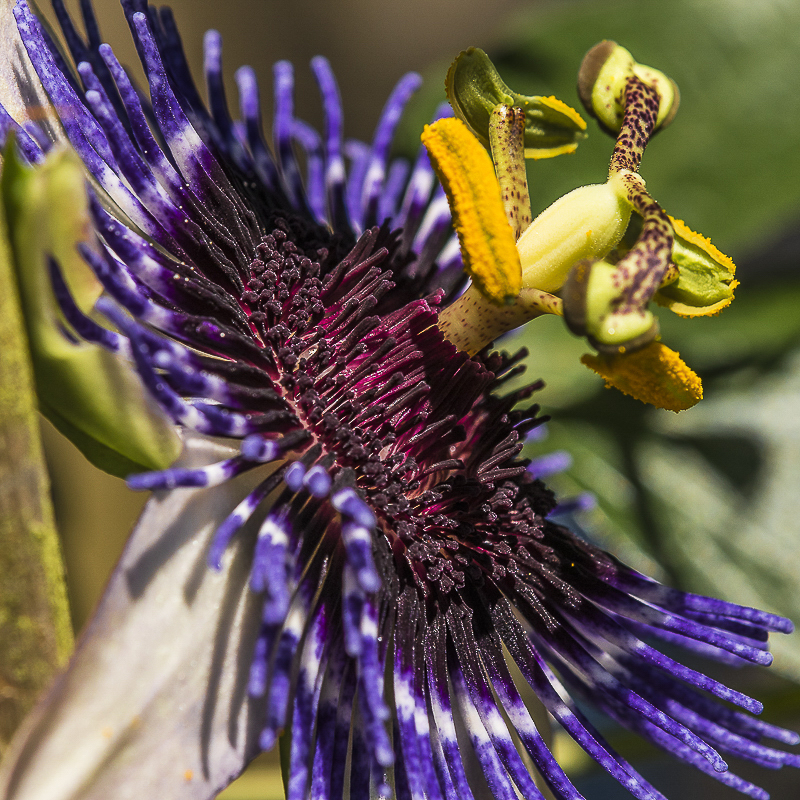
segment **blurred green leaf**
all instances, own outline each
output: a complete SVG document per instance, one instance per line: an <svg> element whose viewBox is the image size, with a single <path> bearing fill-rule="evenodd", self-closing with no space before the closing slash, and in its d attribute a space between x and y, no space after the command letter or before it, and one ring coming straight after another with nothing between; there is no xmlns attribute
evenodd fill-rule
<svg viewBox="0 0 800 800"><path fill-rule="evenodd" d="M601 388L601 380L580 378L568 361L560 372L555 366L576 341L552 324L538 330L535 322L504 344L511 350L524 343L533 353L528 360L534 374L555 380L540 395L545 407L558 409L545 449L565 449L573 453L574 465L564 476L552 481L561 495L590 490L598 499L599 511L586 519L592 534L631 565L685 588L800 619L800 495L797 491L800 460L800 283L743 289L734 304L717 318L680 320L667 313L661 315L663 336L705 377L706 399L694 408L678 415L660 412ZM777 669L796 680L800 679L800 636L773 638Z"/></svg>
<svg viewBox="0 0 800 800"><path fill-rule="evenodd" d="M671 439L641 448L637 454L639 471L663 524L662 541L669 547L685 581L698 590L747 605L771 609L791 618L800 619L800 534L800 494L797 489L800 472L800 352L794 351L786 355L780 370L760 376L748 386L720 392L696 408L694 413L670 419L661 418L655 428ZM779 669L800 680L800 636L774 637L772 643ZM728 458L713 463L701 448L711 442L727 442Z"/></svg>

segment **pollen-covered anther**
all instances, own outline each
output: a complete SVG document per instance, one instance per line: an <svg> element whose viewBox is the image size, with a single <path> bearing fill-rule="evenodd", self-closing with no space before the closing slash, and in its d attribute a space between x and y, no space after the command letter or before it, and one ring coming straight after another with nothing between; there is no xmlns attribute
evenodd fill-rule
<svg viewBox="0 0 800 800"><path fill-rule="evenodd" d="M524 117L523 140L525 158L547 158L574 151L585 135L586 123L572 108L554 97L528 96L515 92L506 85L485 52L479 48L471 47L459 54L450 67L446 77L445 86L448 99L457 118L464 122L485 147L490 148L490 117L498 106L517 107Z"/></svg>
<svg viewBox="0 0 800 800"><path fill-rule="evenodd" d="M659 342L651 342L648 346L635 352L615 355L597 354L585 354L581 361L603 377L607 384L647 404L677 412L690 408L702 399L703 393L701 379L682 361L679 354Z"/></svg>
<svg viewBox="0 0 800 800"><path fill-rule="evenodd" d="M501 305L512 302L521 289L521 273L520 258L515 245L515 235L508 221L491 158L465 124L457 119L450 118L440 120L424 129L421 140L428 150L431 162L447 194L460 244L465 269L484 296L495 304Z"/></svg>

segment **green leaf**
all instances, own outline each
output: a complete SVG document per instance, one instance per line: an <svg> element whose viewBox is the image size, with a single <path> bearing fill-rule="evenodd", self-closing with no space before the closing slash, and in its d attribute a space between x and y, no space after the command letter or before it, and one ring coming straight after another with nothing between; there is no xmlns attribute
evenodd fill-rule
<svg viewBox="0 0 800 800"><path fill-rule="evenodd" d="M672 419L660 418L657 427L669 440L639 449L638 460L643 481L663 521L662 537L683 577L694 589L743 604L768 609L797 620L800 616L800 539L797 528L799 508L797 486L800 473L800 351L788 354L780 371L769 373L750 383L718 394L686 414ZM795 637L776 636L771 639L777 667L796 680L800 679L800 641ZM718 442L739 440L739 454L729 451L727 462L737 458L751 462L740 474L751 478L750 487L739 485L730 463L711 461L701 447L709 442Z"/></svg>

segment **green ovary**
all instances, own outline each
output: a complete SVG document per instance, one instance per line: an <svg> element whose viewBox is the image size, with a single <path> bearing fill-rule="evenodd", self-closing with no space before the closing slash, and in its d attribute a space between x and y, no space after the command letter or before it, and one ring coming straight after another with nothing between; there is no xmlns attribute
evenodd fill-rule
<svg viewBox="0 0 800 800"><path fill-rule="evenodd" d="M584 186L574 190L561 198L539 215L521 236L517 243L522 265L523 286L550 292L557 291L563 284L571 267L578 261L585 258L602 258L620 242L629 222L631 207L615 176L608 183Z"/></svg>

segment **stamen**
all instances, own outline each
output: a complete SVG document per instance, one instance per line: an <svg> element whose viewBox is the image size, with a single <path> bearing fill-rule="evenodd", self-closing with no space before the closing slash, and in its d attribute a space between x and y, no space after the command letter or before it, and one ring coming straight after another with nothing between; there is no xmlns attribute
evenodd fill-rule
<svg viewBox="0 0 800 800"><path fill-rule="evenodd" d="M232 538L250 518L261 503L279 484L282 480L282 470L279 469L247 495L236 507L232 513L220 524L213 536L207 556L207 563L213 569L219 572L222 568L222 557Z"/></svg>
<svg viewBox="0 0 800 800"><path fill-rule="evenodd" d="M50 276L56 301L66 320L69 324L82 339L101 345L111 352L128 351L127 340L115 332L103 328L81 312L74 300L72 294L67 286L57 262L51 256L48 260Z"/></svg>
<svg viewBox="0 0 800 800"><path fill-rule="evenodd" d="M342 110L339 90L329 62L325 58L315 57L310 63L320 89L325 117L325 184L327 200L327 218L333 230L350 230L351 228L345 196L345 182L346 176L344 162L341 152L342 148Z"/></svg>
<svg viewBox="0 0 800 800"><path fill-rule="evenodd" d="M238 456L201 468L193 469L175 468L161 471L130 475L126 480L128 487L135 491L154 491L193 487L214 487L226 482L252 468L254 464Z"/></svg>
<svg viewBox="0 0 800 800"><path fill-rule="evenodd" d="M421 77L415 73L408 73L398 83L384 106L374 136L364 179L359 213L356 219L357 224L363 229L380 222L377 218L378 201L383 189L390 146L398 123L409 100L422 83Z"/></svg>
<svg viewBox="0 0 800 800"><path fill-rule="evenodd" d="M545 313L562 315L562 300L549 293L533 288L523 288L512 305L499 307L488 299L472 284L458 300L447 307L439 316L439 327L445 337L459 349L473 356L501 335Z"/></svg>
<svg viewBox="0 0 800 800"><path fill-rule="evenodd" d="M0 104L0 147L5 148L9 133L13 132L16 144L25 160L32 164L40 164L43 160L45 149L32 138L27 131L14 120L2 104Z"/></svg>
<svg viewBox="0 0 800 800"><path fill-rule="evenodd" d="M597 505L597 498L591 493L584 493L572 498L566 498L557 504L548 515L548 517L571 514L593 510Z"/></svg>
<svg viewBox="0 0 800 800"><path fill-rule="evenodd" d="M317 588L317 582L306 578L297 589L277 643L268 681L266 704L267 709L266 724L260 735L259 744L263 750L271 749L275 744L279 733L286 725L291 691L292 666L308 620L311 604Z"/></svg>
<svg viewBox="0 0 800 800"><path fill-rule="evenodd" d="M298 208L302 194L302 182L298 166L292 149L294 76L292 63L286 61L280 61L273 66L274 82L274 98L273 139L275 143L278 163L284 187L292 207Z"/></svg>
<svg viewBox="0 0 800 800"><path fill-rule="evenodd" d="M118 167L110 150L108 141L94 118L86 109L73 86L66 78L67 71L61 71L55 62L40 23L24 2L17 2L13 10L19 32L34 67L53 104L59 112L59 116L72 143L87 155L95 155L95 164L101 160L114 170Z"/></svg>
<svg viewBox="0 0 800 800"><path fill-rule="evenodd" d="M236 139L233 133L233 124L228 109L224 84L222 77L222 38L219 32L215 30L207 30L203 39L204 71L211 113L214 125L210 130L214 131L215 138L220 139L219 143L233 159L242 170L246 169L240 149L236 145Z"/></svg>
<svg viewBox="0 0 800 800"><path fill-rule="evenodd" d="M360 626L366 600L365 590L361 587L353 567L347 562L343 566L342 589L342 616L345 645L345 650L349 656L355 658L361 655L363 644L360 632Z"/></svg>
<svg viewBox="0 0 800 800"><path fill-rule="evenodd" d="M458 119L441 119L425 129L422 139L430 155L432 164L450 200L453 223L459 236L465 268L482 293L494 303L502 305L516 297L520 292L522 271L513 233L507 221L491 159L476 139Z"/></svg>
<svg viewBox="0 0 800 800"><path fill-rule="evenodd" d="M402 250L407 251L411 245L421 220L426 210L434 188L435 175L430 163L427 150L421 146L410 175L399 214L394 219L394 223L402 228ZM445 109L449 111L449 105L437 109L436 119L443 117Z"/></svg>
<svg viewBox="0 0 800 800"><path fill-rule="evenodd" d="M257 174L266 187L272 191L278 193L279 189L278 171L264 139L262 124L262 112L258 85L254 71L251 67L243 66L236 71L235 78L239 93L241 114L245 124L247 142L253 159L253 164Z"/></svg>
<svg viewBox="0 0 800 800"><path fill-rule="evenodd" d="M327 604L322 602L308 627L299 661L300 665L295 686L295 696L291 726L291 744L289 756L289 774L286 791L286 800L306 800L311 773L311 757L316 719L323 679L332 645L331 628L332 624Z"/></svg>
<svg viewBox="0 0 800 800"><path fill-rule="evenodd" d="M417 256L415 274L423 275L440 253L452 230L452 219L447 197L441 186L437 186L432 199L428 202L427 209L414 238L411 249Z"/></svg>
<svg viewBox="0 0 800 800"><path fill-rule="evenodd" d="M607 384L643 402L677 412L692 407L703 397L702 383L699 378L680 358L678 354L659 342L653 342L642 350L623 355L584 355L580 360L606 380Z"/></svg>
<svg viewBox="0 0 800 800"><path fill-rule="evenodd" d="M291 562L289 558L290 530L290 523L283 515L269 514L261 526L253 556L253 565L250 576L250 588L256 592L267 591L268 595L262 611L262 620L265 625L276 625L286 617L290 600L289 589L289 581Z"/></svg>
<svg viewBox="0 0 800 800"><path fill-rule="evenodd" d="M566 451L555 451L536 459L535 459L528 465L527 469L535 478L544 479L569 469L572 464L572 456ZM526 444L528 440L526 437Z"/></svg>
<svg viewBox="0 0 800 800"><path fill-rule="evenodd" d="M401 194L407 185L410 167L409 163L405 159L397 158L389 164L389 172L378 204L377 219L381 222L390 219L394 221L397 215L398 204Z"/></svg>
<svg viewBox="0 0 800 800"><path fill-rule="evenodd" d="M322 143L318 133L310 126L300 120L294 119L292 126L292 139L299 144L306 156L306 183L304 189L307 204L314 218L322 224L326 223L325 209L326 203Z"/></svg>
<svg viewBox="0 0 800 800"><path fill-rule="evenodd" d="M158 10L160 48L168 68L171 80L186 104L193 112L203 118L208 119L208 112L205 104L200 96L186 58L180 34L171 9L167 6L162 6Z"/></svg>
<svg viewBox="0 0 800 800"><path fill-rule="evenodd" d="M513 616L513 612L507 605L507 600L493 609L493 618L504 643L518 667L547 709L578 744L593 757L595 761L631 793L638 800L663 800L663 796L648 783L626 762L609 749L603 738L580 712L561 698L569 694L530 643L522 627Z"/></svg>
<svg viewBox="0 0 800 800"><path fill-rule="evenodd" d="M350 163L346 184L346 197L348 214L353 232L358 236L365 232L365 226L361 225L362 213L362 189L370 158L370 147L366 144L356 140L349 139L344 142L343 151Z"/></svg>
<svg viewBox="0 0 800 800"><path fill-rule="evenodd" d="M127 74L117 60L110 46L105 43L99 47L99 52L111 74L124 107L126 115L130 123L132 135L140 153L160 183L166 186L173 199L179 198L185 190L181 178L156 141L147 121L141 101Z"/></svg>
<svg viewBox="0 0 800 800"><path fill-rule="evenodd" d="M378 644L378 612L374 603L368 599L364 603L359 629L360 643L358 660L359 672L359 707L364 719L367 736L367 743L377 764L383 767L391 766L394 762L394 752L384 723L390 716L390 711L384 699L383 684L384 667Z"/></svg>

